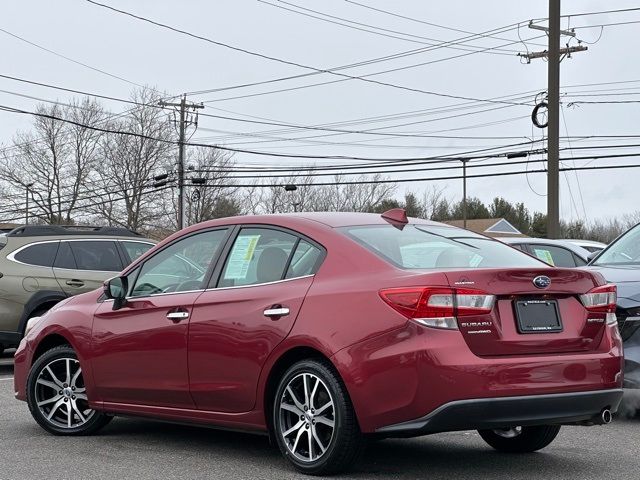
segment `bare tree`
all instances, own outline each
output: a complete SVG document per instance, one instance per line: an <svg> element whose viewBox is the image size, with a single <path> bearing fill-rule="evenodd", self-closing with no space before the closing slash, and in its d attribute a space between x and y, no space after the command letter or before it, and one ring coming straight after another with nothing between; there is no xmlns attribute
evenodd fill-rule
<svg viewBox="0 0 640 480"><path fill-rule="evenodd" d="M187 171L185 203L186 220L189 225L215 218L240 214L240 206L235 197L236 193L235 188L229 186L232 182L229 172L233 165L232 155L222 150L204 147L200 147L187 150Z"/></svg>
<svg viewBox="0 0 640 480"><path fill-rule="evenodd" d="M243 197L243 204L248 211L258 214L263 213L283 213L297 211L371 211L384 200L392 196L396 189L394 184L387 182L385 178L379 175L372 177L359 176L355 181L373 180L373 183L347 184L345 178L339 175L328 177L332 181L332 185L314 185L315 179L310 171L306 171L295 177L289 177L275 180L270 177L261 178L255 181L253 186L245 191ZM286 190L287 185L296 186L295 190Z"/></svg>
<svg viewBox="0 0 640 480"><path fill-rule="evenodd" d="M164 192L153 190L153 177L174 167L172 163L176 147L171 141L175 139L175 134L165 112L160 108L155 106L160 99L154 89L143 89L134 91L132 98L138 105L123 118L111 121L108 129L120 132L126 132L132 134L114 133L104 137L101 143L101 160L96 169L96 182L104 186L98 201L89 209L93 214L102 217L106 223L136 230L140 230L166 218L168 214L162 207Z"/></svg>
<svg viewBox="0 0 640 480"><path fill-rule="evenodd" d="M433 184L423 191L421 205L423 218L432 219L438 216L439 209L441 208L442 202L445 198L444 192L446 188L442 187L439 187L435 184Z"/></svg>
<svg viewBox="0 0 640 480"><path fill-rule="evenodd" d="M72 213L82 201L86 200L87 180L92 169L96 162L96 149L101 134L91 127L103 121L105 115L103 109L94 101L86 99L81 101L74 101L70 106L50 105L39 105L36 109L33 131L26 133L18 133L14 139L13 153L5 153L0 160L0 178L4 180L14 195L13 205L17 209L24 211L22 200L28 185L31 193L30 203L30 215L48 223L71 223ZM70 123L57 119L64 119L75 123Z"/></svg>

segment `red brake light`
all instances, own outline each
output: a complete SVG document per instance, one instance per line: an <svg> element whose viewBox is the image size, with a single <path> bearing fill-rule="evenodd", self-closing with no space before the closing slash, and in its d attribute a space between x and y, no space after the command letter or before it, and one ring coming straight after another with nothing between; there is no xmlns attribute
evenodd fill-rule
<svg viewBox="0 0 640 480"><path fill-rule="evenodd" d="M384 301L396 310L407 317L428 326L443 328L457 329L457 317L463 316L487 314L491 312L495 300L494 296L478 290L464 289L454 289L447 287L409 287L405 288L393 288L381 290L380 295Z"/></svg>
<svg viewBox="0 0 640 480"><path fill-rule="evenodd" d="M615 313L617 298L617 287L611 283L606 285L597 287L582 295L579 296L582 303L588 311L598 313Z"/></svg>

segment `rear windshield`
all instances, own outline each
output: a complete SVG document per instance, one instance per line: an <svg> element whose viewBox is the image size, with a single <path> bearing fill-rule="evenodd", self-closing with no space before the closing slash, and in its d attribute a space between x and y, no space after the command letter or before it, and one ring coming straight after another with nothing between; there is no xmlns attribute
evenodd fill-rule
<svg viewBox="0 0 640 480"><path fill-rule="evenodd" d="M341 231L361 245L396 266L407 269L464 268L508 268L529 267L539 268L547 265L522 252L497 241L458 228L423 225L408 225L401 229L388 225L377 225L375 226L365 226L343 227Z"/></svg>

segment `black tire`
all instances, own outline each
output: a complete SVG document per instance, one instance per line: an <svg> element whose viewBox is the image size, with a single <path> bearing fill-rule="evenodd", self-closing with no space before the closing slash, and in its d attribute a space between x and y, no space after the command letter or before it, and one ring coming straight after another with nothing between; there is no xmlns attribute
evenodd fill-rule
<svg viewBox="0 0 640 480"><path fill-rule="evenodd" d="M485 442L498 451L510 453L527 453L536 451L544 448L550 444L557 436L561 427L558 425L543 425L539 426L521 427L521 432L517 435L509 438L496 432L495 430L479 430L478 432Z"/></svg>
<svg viewBox="0 0 640 480"><path fill-rule="evenodd" d="M84 388L84 382L76 353L69 345L55 347L47 351L35 361L29 373L27 381L27 403L32 416L41 427L52 434L72 436L93 434L110 422L112 417L97 411L89 409L85 399L79 397L87 397ZM69 379L59 380L56 372L58 368L63 368L68 363L76 369L70 383L62 383ZM38 406L39 398L45 396L57 399L47 404ZM51 420L45 415L55 408ZM63 425L62 420L68 421L72 426ZM84 420L80 421L80 415L85 415ZM54 371L55 379L51 375L50 371ZM79 369L80 373L74 375Z"/></svg>
<svg viewBox="0 0 640 480"><path fill-rule="evenodd" d="M355 413L348 393L342 381L331 365L319 360L310 359L298 362L289 368L280 381L273 401L272 424L273 435L283 456L289 460L298 471L311 475L329 475L345 471L356 463L364 449L365 441L360 431ZM326 441L328 427L318 419L323 416L333 422L333 428L330 439L324 446L325 450L313 459L314 450L321 451L320 443L310 439L307 451L309 459L303 460L293 453L290 444L293 440L285 440L284 435L287 420L286 415L290 415L297 422L297 415L303 412L292 413L280 408L283 403L289 404L291 400L287 387L291 384L293 388L300 379L304 382L305 377L312 382L317 378L321 381L316 394L309 403L313 406L315 402L327 404L327 399L332 400L333 404L327 411L332 410L332 414L320 412L322 405L316 405L319 413L315 413L318 424L312 415L304 420L300 415L300 422L309 421L307 435L298 433L303 427L295 431L300 439L304 436L306 441L316 435ZM312 408L308 413L315 412ZM310 383L309 388L314 388Z"/></svg>

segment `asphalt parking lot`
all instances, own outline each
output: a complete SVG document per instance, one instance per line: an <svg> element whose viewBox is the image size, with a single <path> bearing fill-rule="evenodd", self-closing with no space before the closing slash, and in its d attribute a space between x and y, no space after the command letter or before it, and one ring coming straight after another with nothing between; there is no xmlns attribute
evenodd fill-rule
<svg viewBox="0 0 640 480"><path fill-rule="evenodd" d="M10 355L0 358L0 479L8 479L155 479L285 479L302 477L289 467L265 437L122 418L117 418L97 436L74 438L54 437L43 431L32 419L25 404L13 398L12 366ZM493 479L624 479L638 478L640 474L639 448L640 420L618 420L606 427L564 427L556 441L543 452L521 456L499 454L488 448L475 432L448 433L415 439L381 441L370 445L364 457L349 478L412 479L418 478Z"/></svg>

